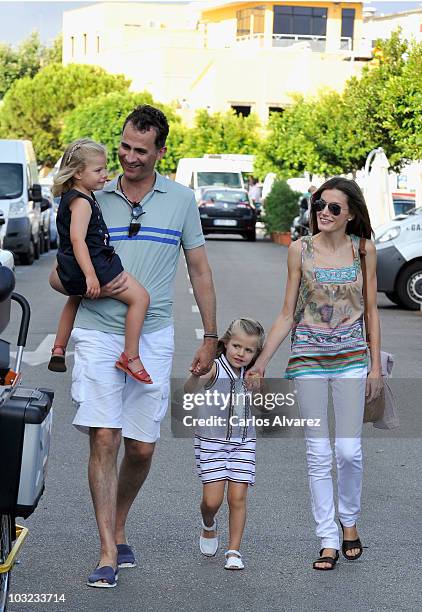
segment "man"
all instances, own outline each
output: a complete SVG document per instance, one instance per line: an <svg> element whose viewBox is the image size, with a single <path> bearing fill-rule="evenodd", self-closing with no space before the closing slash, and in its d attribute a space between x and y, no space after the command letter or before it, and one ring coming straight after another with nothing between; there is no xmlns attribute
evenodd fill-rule
<svg viewBox="0 0 422 612"><path fill-rule="evenodd" d="M166 414L173 352L172 288L181 245L186 258L189 275L204 327L204 339L192 362L191 371L201 375L210 369L215 354L216 344L215 295L210 267L207 260L199 215L193 192L189 189L165 178L155 171L155 164L165 155L168 124L163 112L148 105L142 105L135 109L125 120L118 155L124 173L106 185L97 195L110 235L110 240L120 257L125 270L137 278L150 294L150 303L140 343L142 360L154 384L144 385L127 377L113 365L123 349L126 307L119 301L105 298L118 294L125 286L125 273L104 288L103 299L93 301L83 300L79 309L73 333L75 344L75 362L71 394L79 407L73 425L90 435L89 482L100 538L100 560L97 568L88 579L88 586L111 587L116 585L117 567L133 567L136 563L132 549L126 544L125 525L129 510L148 474L156 441L159 437L160 423ZM124 441L125 453L117 475L117 458L122 436Z"/></svg>

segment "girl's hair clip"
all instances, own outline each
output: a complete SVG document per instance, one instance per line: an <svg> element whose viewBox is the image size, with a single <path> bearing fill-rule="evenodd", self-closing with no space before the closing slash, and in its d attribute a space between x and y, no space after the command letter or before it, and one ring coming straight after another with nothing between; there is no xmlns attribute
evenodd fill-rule
<svg viewBox="0 0 422 612"><path fill-rule="evenodd" d="M82 146L79 144L77 144L73 146L70 152L66 161L66 165L68 165L71 161L73 154L74 156L75 151L79 149Z"/></svg>

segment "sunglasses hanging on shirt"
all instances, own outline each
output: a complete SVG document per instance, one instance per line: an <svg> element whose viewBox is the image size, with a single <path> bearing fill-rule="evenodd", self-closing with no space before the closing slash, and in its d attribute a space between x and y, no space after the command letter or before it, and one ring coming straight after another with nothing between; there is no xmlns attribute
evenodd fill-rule
<svg viewBox="0 0 422 612"><path fill-rule="evenodd" d="M137 236L141 228L141 222L137 219L145 213L140 205L138 205L132 208L131 219L128 231L128 236L131 237Z"/></svg>

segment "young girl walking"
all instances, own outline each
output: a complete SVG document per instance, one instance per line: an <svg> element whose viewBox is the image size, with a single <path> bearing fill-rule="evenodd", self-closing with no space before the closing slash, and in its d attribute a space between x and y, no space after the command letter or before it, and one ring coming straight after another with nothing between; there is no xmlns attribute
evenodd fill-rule
<svg viewBox="0 0 422 612"><path fill-rule="evenodd" d="M248 486L255 483L255 464L256 436L254 427L246 422L251 419L250 403L244 381L245 371L252 366L262 349L265 335L261 324L253 319L240 318L233 321L218 343L217 356L209 373L200 377L191 375L185 385L185 393L195 393L202 388L213 392L213 406L208 408L209 414L223 418L221 426L197 430L195 436L195 453L197 470L203 484L203 494L200 507L202 518L202 532L199 543L201 552L206 556L214 556L218 549L218 540L216 515L223 501L227 482L227 500L229 508L229 547L225 554L225 570L240 570L244 568L240 547L246 520L246 502Z"/></svg>
<svg viewBox="0 0 422 612"><path fill-rule="evenodd" d="M48 367L52 371L61 372L66 371L65 354L79 304L83 296L95 300L100 297L101 289L124 271L120 259L109 242L108 230L93 191L102 189L107 179L106 160L106 151L103 146L89 139L81 139L70 144L64 152L60 168L54 180L53 194L61 197L57 215L57 225L60 241L57 257L57 268L50 274L50 284L55 290L70 296L62 312L51 358ZM149 302L149 293L128 273L127 288L113 297L128 305L125 332L125 347L115 366L139 382L151 384L152 382L139 357L139 340Z"/></svg>
<svg viewBox="0 0 422 612"><path fill-rule="evenodd" d="M335 451L337 465L338 517L343 536L341 548L344 557L351 562L361 557L363 547L356 528L360 513L363 470L361 436L365 399L365 394L370 398L378 396L382 387L380 364L380 327L377 306L376 254L368 211L362 192L355 182L342 177L335 177L325 182L311 197L311 234L290 245L288 257L288 275L283 308L272 327L262 352L247 377L263 377L268 362L291 330L291 353L285 377L295 379L301 415L308 419L318 418L319 426L305 426L306 453L313 514L321 547L319 558L312 563L315 570L332 570L338 562L340 546L332 481L332 457L327 414L329 386L332 391L336 426ZM368 374L368 358L363 326L364 315L363 280L360 255L366 252L367 312L370 340L370 368Z"/></svg>

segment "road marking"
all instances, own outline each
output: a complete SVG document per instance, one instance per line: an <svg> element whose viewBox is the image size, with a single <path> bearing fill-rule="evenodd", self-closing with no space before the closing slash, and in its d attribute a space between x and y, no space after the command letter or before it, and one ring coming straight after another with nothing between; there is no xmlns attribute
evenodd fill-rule
<svg viewBox="0 0 422 612"><path fill-rule="evenodd" d="M191 310L192 308L192 313L199 313L199 307L195 304L196 305L192 305Z"/></svg>
<svg viewBox="0 0 422 612"><path fill-rule="evenodd" d="M46 363L50 360L52 346L54 346L55 334L48 334L41 342L38 347L35 351L24 351L22 361L29 365L33 366L37 366ZM10 352L11 356L14 357L16 356L16 352ZM73 352L68 352L67 355L68 356L73 354Z"/></svg>
<svg viewBox="0 0 422 612"><path fill-rule="evenodd" d="M202 329L195 329L196 339L200 340L203 339L204 330Z"/></svg>

